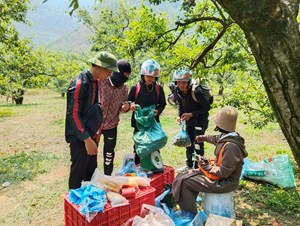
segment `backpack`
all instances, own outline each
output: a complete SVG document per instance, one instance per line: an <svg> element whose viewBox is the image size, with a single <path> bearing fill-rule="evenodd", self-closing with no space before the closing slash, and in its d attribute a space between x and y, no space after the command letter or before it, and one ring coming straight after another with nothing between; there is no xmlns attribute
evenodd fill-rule
<svg viewBox="0 0 300 226"><path fill-rule="evenodd" d="M141 86L140 81L138 84L137 82L135 96L135 100L136 100L141 88ZM159 99L160 93L160 86L155 83L155 89L158 97Z"/></svg>
<svg viewBox="0 0 300 226"><path fill-rule="evenodd" d="M212 104L214 99L212 93L212 92L208 84L206 82L205 86L203 83L203 85L199 84L192 84L192 88L191 92L193 100L197 102L198 104L199 102L196 97L195 95L195 91L198 86L201 88L204 94L205 99L209 102L210 106Z"/></svg>

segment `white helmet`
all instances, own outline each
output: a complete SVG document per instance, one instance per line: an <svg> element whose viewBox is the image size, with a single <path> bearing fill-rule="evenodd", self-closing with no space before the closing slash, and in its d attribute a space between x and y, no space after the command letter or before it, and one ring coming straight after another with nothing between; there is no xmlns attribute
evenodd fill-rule
<svg viewBox="0 0 300 226"><path fill-rule="evenodd" d="M160 66L156 61L152 59L149 59L144 62L143 63L141 67L141 72L139 73L143 76L145 75L147 76L151 76L158 77L160 72Z"/></svg>
<svg viewBox="0 0 300 226"><path fill-rule="evenodd" d="M173 76L173 80L174 82L181 81L189 81L187 82L191 81L192 77L192 71L191 71L187 68L180 68L174 72Z"/></svg>

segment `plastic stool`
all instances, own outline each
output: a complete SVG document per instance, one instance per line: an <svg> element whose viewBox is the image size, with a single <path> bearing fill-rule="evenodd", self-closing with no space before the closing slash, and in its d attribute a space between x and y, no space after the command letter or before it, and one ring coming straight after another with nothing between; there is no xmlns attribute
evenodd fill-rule
<svg viewBox="0 0 300 226"><path fill-rule="evenodd" d="M204 211L207 215L212 214L235 219L236 216L234 210L234 201L233 192L228 192L230 193L215 194L217 193L204 193L203 203L203 207Z"/></svg>

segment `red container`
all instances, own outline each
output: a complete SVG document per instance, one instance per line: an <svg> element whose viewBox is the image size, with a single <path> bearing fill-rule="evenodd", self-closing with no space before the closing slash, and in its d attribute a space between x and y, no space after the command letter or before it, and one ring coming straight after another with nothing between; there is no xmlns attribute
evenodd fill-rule
<svg viewBox="0 0 300 226"><path fill-rule="evenodd" d="M172 184L174 180L175 174L174 168L173 168L169 166L164 165L164 172L162 173L154 174L153 177L150 182L150 186L155 188L156 189L155 193L155 197L156 197L161 194L164 189L166 184Z"/></svg>
<svg viewBox="0 0 300 226"><path fill-rule="evenodd" d="M130 218L140 214L141 207L143 203L147 204L154 205L155 195L155 189L151 187L146 187L139 190L135 198L129 200L129 205L117 207L113 207L109 204L105 205L105 210L103 213L99 213L93 218L91 222L88 222L85 216L80 213L79 206L70 202L68 198L68 193L64 195L64 210L65 214L64 216L65 222L65 226L119 226Z"/></svg>

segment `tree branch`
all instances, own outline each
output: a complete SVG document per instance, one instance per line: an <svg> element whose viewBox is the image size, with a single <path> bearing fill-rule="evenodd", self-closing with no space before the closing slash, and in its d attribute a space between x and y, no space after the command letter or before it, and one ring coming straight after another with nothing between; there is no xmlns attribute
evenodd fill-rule
<svg viewBox="0 0 300 226"><path fill-rule="evenodd" d="M213 41L208 45L196 59L192 62L190 70L196 67L203 59L208 52L213 49L218 42L225 33L228 28L232 23L233 22L228 22L230 23L225 23L222 30L221 31Z"/></svg>
<svg viewBox="0 0 300 226"><path fill-rule="evenodd" d="M175 22L176 25L181 26L186 26L193 23L201 21L215 21L221 23L223 26L225 22L225 21L219 18L215 17L205 17L197 16L199 17L194 17L190 19L185 20L182 22L179 21Z"/></svg>

